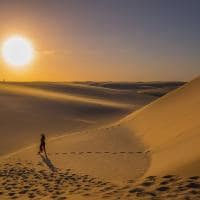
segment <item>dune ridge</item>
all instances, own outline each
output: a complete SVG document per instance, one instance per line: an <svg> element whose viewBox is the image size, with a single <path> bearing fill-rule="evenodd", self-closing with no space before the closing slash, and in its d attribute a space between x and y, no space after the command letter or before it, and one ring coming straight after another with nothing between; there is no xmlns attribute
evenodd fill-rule
<svg viewBox="0 0 200 200"><path fill-rule="evenodd" d="M194 163L199 161L199 148L200 138L199 136L200 126L198 117L200 113L200 96L199 92L200 86L200 79L199 77L189 83L159 99L130 115L123 120L134 133L139 136L153 153L152 163L156 163L149 168L149 173L161 173L168 172L182 174L186 175L199 174L198 165L192 165L191 170L188 166L189 163L194 162ZM170 160L164 159L170 157Z"/></svg>

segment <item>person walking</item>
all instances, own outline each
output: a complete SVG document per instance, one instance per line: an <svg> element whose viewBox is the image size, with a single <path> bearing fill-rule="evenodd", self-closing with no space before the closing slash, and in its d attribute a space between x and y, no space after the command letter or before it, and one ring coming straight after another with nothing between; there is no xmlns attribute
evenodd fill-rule
<svg viewBox="0 0 200 200"><path fill-rule="evenodd" d="M44 134L41 134L40 145L39 151L38 154L39 154L44 152L47 157L46 150L46 146L45 141L46 139Z"/></svg>

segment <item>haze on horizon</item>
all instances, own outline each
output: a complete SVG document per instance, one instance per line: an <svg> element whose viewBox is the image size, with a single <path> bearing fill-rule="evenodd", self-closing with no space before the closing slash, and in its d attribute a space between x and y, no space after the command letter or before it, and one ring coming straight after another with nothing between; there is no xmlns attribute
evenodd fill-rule
<svg viewBox="0 0 200 200"><path fill-rule="evenodd" d="M19 34L30 39L36 50L36 57L33 63L26 70L18 71L12 69L7 66L0 56L0 79L19 81L85 81L89 80L98 81L129 81L180 80L187 81L200 74L199 60L200 44L200 27L199 23L200 19L200 1L196 0L125 0L65 0L42 0L16 0L12 1L0 0L0 7L1 30L0 35L0 46L5 38L14 34Z"/></svg>

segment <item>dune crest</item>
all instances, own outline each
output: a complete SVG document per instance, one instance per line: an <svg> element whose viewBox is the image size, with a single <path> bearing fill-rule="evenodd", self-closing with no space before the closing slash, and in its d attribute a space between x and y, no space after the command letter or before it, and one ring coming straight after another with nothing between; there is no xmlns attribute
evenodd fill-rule
<svg viewBox="0 0 200 200"><path fill-rule="evenodd" d="M123 121L135 134L143 140L145 144L152 152L152 160L150 169L148 170L148 174L166 173L167 172L184 175L199 174L200 158L200 150L199 146L200 142L200 125L199 121L200 111L200 77L199 77L189 83L148 105L125 118Z"/></svg>

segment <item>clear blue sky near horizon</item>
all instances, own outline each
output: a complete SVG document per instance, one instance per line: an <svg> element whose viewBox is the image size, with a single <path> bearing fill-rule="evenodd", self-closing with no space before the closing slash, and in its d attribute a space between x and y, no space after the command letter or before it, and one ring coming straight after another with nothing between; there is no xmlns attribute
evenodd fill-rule
<svg viewBox="0 0 200 200"><path fill-rule="evenodd" d="M8 35L15 33L21 33L32 40L39 55L39 59L32 65L33 70L23 74L7 71L6 66L0 61L0 66L12 80L51 80L56 81L71 80L118 81L141 81L164 80L189 80L200 74L200 62L199 58L200 46L200 0L83 0L14 0L12 1L0 0L0 10L1 28L0 37L1 41Z"/></svg>

